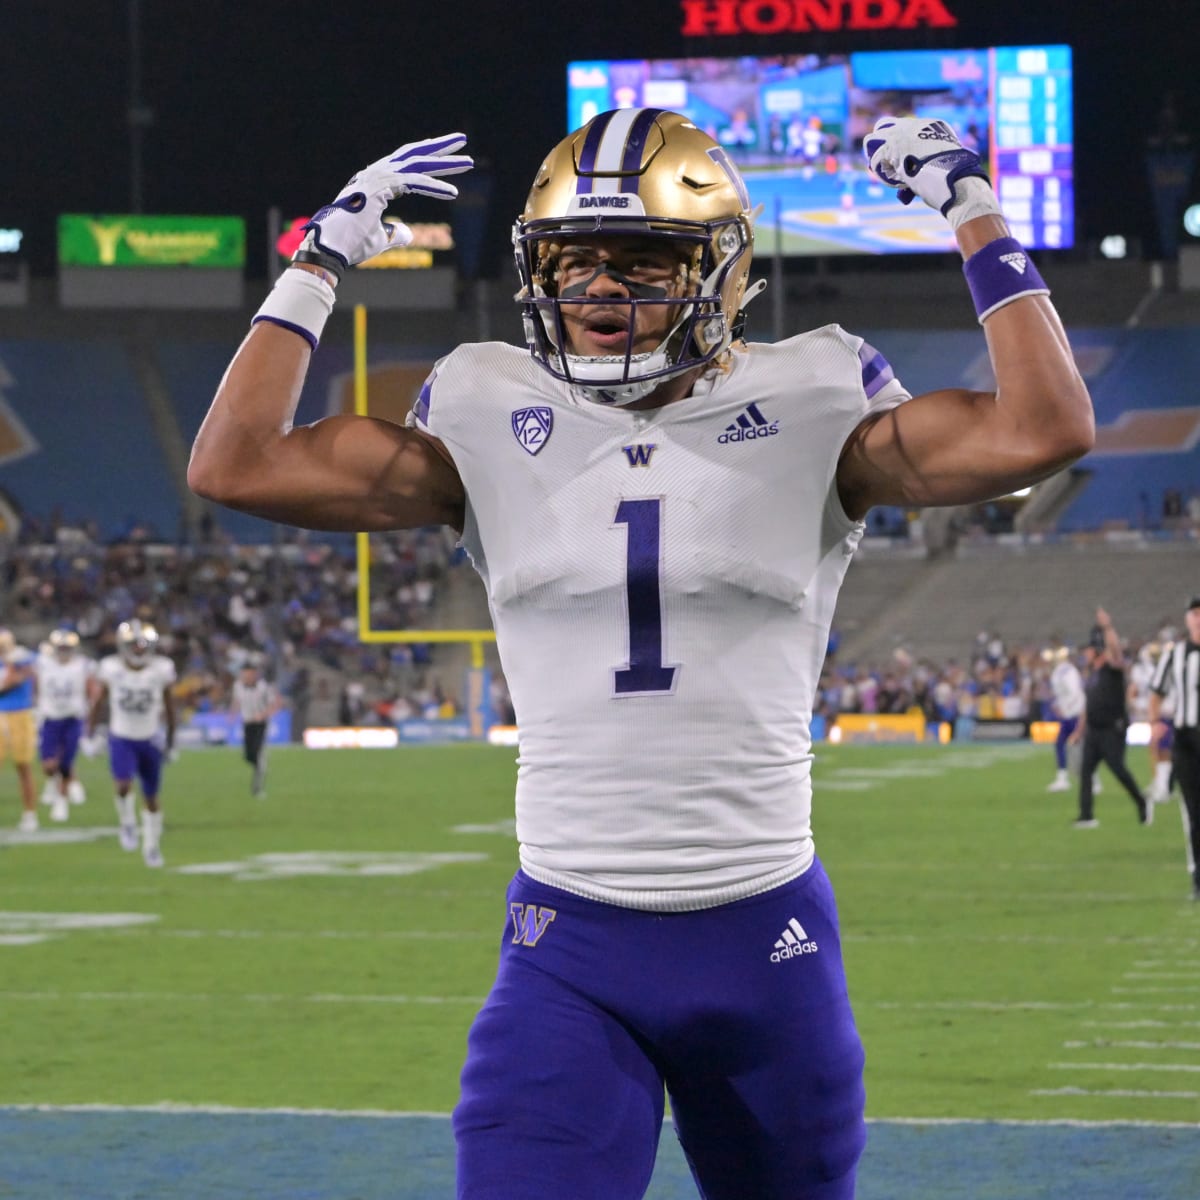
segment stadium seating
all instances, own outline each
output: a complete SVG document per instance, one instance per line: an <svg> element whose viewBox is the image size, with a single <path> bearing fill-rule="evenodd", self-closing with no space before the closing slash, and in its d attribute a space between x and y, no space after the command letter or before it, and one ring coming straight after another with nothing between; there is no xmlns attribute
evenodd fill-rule
<svg viewBox="0 0 1200 1200"><path fill-rule="evenodd" d="M1098 604L1108 609L1120 633L1139 641L1153 636L1164 624L1178 627L1186 599L1197 590L1197 542L1189 538L1161 542L1130 535L1120 540L1060 538L1039 544L1016 537L961 543L955 552L932 559L872 551L870 543L852 562L833 625L844 635L838 657L843 661L882 662L898 647L935 662L967 660L977 635L983 630L1011 645L1041 645L1053 634L1078 646L1086 640Z"/></svg>

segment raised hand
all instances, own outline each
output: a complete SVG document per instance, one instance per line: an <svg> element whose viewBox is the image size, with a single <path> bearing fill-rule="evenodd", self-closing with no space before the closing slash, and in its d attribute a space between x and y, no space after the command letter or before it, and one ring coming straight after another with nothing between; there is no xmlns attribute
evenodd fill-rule
<svg viewBox="0 0 1200 1200"><path fill-rule="evenodd" d="M440 199L454 199L459 189L439 177L468 171L474 164L470 156L455 154L466 142L465 134L455 133L406 144L353 175L332 203L320 209L303 227L308 232L295 257L295 261L313 261L332 268L356 265L392 246L406 245L413 239L410 229L399 221L385 222L382 216L392 200L408 192ZM322 263L320 256L330 256L335 263Z"/></svg>
<svg viewBox="0 0 1200 1200"><path fill-rule="evenodd" d="M897 189L899 201L908 205L916 196L946 217L954 228L971 217L1001 212L979 154L961 143L952 127L944 121L918 118L885 116L880 118L862 146L872 171L886 184ZM968 183L977 178L981 183Z"/></svg>

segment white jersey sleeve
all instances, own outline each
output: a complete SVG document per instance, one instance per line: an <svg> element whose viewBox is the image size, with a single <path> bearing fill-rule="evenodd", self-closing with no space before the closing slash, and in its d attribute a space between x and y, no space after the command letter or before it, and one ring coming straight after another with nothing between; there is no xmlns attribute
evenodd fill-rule
<svg viewBox="0 0 1200 1200"><path fill-rule="evenodd" d="M650 909L698 908L755 893L800 874L813 860L810 820L811 712L838 591L863 528L845 514L836 487L837 463L847 439L864 418L908 398L881 354L834 325L772 345L758 344L733 354L727 370L711 372L687 398L656 410L636 412L597 405L553 380L522 351L496 343L463 347L439 362L417 401L410 423L442 440L458 468L467 496L463 543L484 582L520 731L516 826L523 868L534 877L596 899Z"/></svg>

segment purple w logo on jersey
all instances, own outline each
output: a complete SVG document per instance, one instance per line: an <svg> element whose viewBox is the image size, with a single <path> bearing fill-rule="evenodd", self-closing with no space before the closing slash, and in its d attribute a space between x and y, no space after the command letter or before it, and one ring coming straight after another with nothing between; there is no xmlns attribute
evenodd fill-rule
<svg viewBox="0 0 1200 1200"><path fill-rule="evenodd" d="M543 448L551 433L553 425L553 413L551 408L538 406L519 410L512 413L512 427L514 435L521 446L531 455L535 455Z"/></svg>
<svg viewBox="0 0 1200 1200"><path fill-rule="evenodd" d="M510 915L514 930L512 944L516 945L535 946L557 915L556 910L541 906L524 904L513 901L510 905Z"/></svg>

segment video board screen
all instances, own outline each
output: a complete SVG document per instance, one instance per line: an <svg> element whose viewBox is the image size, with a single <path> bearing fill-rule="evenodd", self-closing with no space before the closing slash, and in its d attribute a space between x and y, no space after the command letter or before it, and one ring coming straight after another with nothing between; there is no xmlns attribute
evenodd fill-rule
<svg viewBox="0 0 1200 1200"><path fill-rule="evenodd" d="M981 152L1014 236L1031 248L1065 248L1074 245L1072 55L1068 45L1046 45L957 50L900 50L828 55L572 62L568 66L568 127L574 130L600 112L615 108L656 107L681 112L723 145L744 174L754 204L763 206L756 227L759 253L795 255L878 254L950 251L956 246L945 219L917 201L906 207L867 170L861 143L881 115L913 115L950 122L964 143Z"/></svg>

